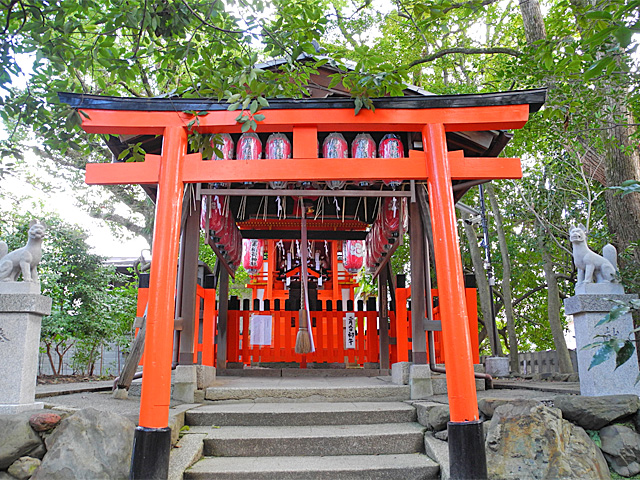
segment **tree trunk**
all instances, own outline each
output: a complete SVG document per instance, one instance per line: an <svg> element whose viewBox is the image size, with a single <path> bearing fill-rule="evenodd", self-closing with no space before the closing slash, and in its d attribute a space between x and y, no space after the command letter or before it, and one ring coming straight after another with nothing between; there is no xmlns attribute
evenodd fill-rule
<svg viewBox="0 0 640 480"><path fill-rule="evenodd" d="M520 0L519 5L522 17L527 43L530 45L537 41L542 40L546 38L546 31L542 14L538 0Z"/></svg>
<svg viewBox="0 0 640 480"><path fill-rule="evenodd" d="M502 217L496 197L493 185L490 183L485 184L485 190L488 196L493 214L496 230L499 242L502 261L502 278L501 287L504 304L507 330L509 340L510 372L520 374L517 337L515 327L514 315L512 303L511 286L511 268L506 238L502 222Z"/></svg>
<svg viewBox="0 0 640 480"><path fill-rule="evenodd" d="M559 290L556 276L554 270L554 266L552 258L545 245L542 229L539 229L538 237L538 241L543 260L543 267L548 287L547 291L548 307L548 319L558 357L560 373L573 373L573 368L569 353L564 337L564 332L560 316L560 301Z"/></svg>
<svg viewBox="0 0 640 480"><path fill-rule="evenodd" d="M467 214L462 214L464 229L468 242L476 281L480 300L480 305L484 323L487 330L487 335L489 339L490 343L491 352L493 356L498 356L502 355L501 346L498 339L492 332L495 332L494 321L491 309L490 290L487 277L485 273L483 256L478 245L478 240L473 226L466 221L471 217Z"/></svg>

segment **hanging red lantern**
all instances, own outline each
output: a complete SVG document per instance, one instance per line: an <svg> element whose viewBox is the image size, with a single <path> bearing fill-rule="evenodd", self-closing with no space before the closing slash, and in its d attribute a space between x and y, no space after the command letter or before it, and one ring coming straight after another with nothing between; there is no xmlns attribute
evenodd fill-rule
<svg viewBox="0 0 640 480"><path fill-rule="evenodd" d="M398 236L401 216L401 203L399 198L395 197L386 197L383 202L382 206L381 215L382 224L384 233L387 238L394 238Z"/></svg>
<svg viewBox="0 0 640 480"><path fill-rule="evenodd" d="M370 134L361 133L356 136L351 145L351 154L352 158L376 158L376 144ZM361 181L359 186L369 186L371 182L365 181Z"/></svg>
<svg viewBox="0 0 640 480"><path fill-rule="evenodd" d="M251 132L242 134L238 141L236 153L236 160L251 160L260 159L262 156L262 144L259 137L256 133ZM244 182L245 185L253 185L253 182Z"/></svg>
<svg viewBox="0 0 640 480"><path fill-rule="evenodd" d="M338 133L331 133L324 139L322 152L324 158L348 158L348 145L342 134ZM341 189L345 186L346 182L341 180L333 180L325 182L330 189Z"/></svg>
<svg viewBox="0 0 640 480"><path fill-rule="evenodd" d="M379 145L379 158L400 158L404 157L404 147L399 137L394 134L386 134L383 138ZM394 188L401 185L401 180L393 180L391 181L384 181L385 185L388 185Z"/></svg>
<svg viewBox="0 0 640 480"><path fill-rule="evenodd" d="M343 267L350 273L356 273L363 266L364 248L364 243L360 240L347 240L343 242Z"/></svg>
<svg viewBox="0 0 640 480"><path fill-rule="evenodd" d="M286 159L291 158L291 152L292 150L290 141L284 134L278 133L274 133L268 137L265 148L265 158L270 159ZM274 189L284 189L287 185L287 181L272 181L268 184Z"/></svg>
<svg viewBox="0 0 640 480"><path fill-rule="evenodd" d="M238 141L236 153L236 160L249 160L260 159L262 156L262 144L257 134L252 132L242 134Z"/></svg>
<svg viewBox="0 0 640 480"><path fill-rule="evenodd" d="M245 270L251 275L255 275L262 271L263 264L264 244L264 240L260 239L243 239L243 259L242 264Z"/></svg>
<svg viewBox="0 0 640 480"><path fill-rule="evenodd" d="M213 137L211 140L211 146L219 149L222 154L222 157L219 156L214 152L212 156L212 160L228 160L233 159L234 146L234 142L232 138L229 134L225 133L223 134L217 134L216 136L222 142L215 142Z"/></svg>

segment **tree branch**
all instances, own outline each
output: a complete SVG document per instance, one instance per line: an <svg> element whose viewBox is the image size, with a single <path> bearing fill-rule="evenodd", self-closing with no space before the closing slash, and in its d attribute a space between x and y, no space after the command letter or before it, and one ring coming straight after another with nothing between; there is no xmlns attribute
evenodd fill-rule
<svg viewBox="0 0 640 480"><path fill-rule="evenodd" d="M198 14L185 0L181 0L182 2L194 16L196 18L203 24L215 30L226 33L231 34L241 34L245 32L239 31L226 29L219 27L208 22L204 19L198 15Z"/></svg>
<svg viewBox="0 0 640 480"><path fill-rule="evenodd" d="M503 47L477 48L452 47L443 49L435 53L414 61L407 66L409 68L425 63L431 62L450 54L464 54L468 55L491 54L504 54L516 57L522 57L522 53L514 49Z"/></svg>

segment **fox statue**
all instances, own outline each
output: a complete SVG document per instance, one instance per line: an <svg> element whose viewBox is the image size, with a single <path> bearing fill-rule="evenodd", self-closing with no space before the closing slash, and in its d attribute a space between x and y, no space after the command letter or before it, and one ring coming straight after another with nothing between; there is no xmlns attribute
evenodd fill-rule
<svg viewBox="0 0 640 480"><path fill-rule="evenodd" d="M29 225L28 240L27 245L8 253L8 248L5 242L0 241L0 281L8 282L17 280L21 273L23 281L39 283L37 267L42 257L42 241L45 235L46 226L38 220L32 220Z"/></svg>
<svg viewBox="0 0 640 480"><path fill-rule="evenodd" d="M573 227L569 230L569 237L573 247L573 258L578 272L577 287L591 283L617 283L617 251L613 245L608 244L603 247L603 255L600 255L590 250L587 244L587 236L585 227L581 224Z"/></svg>

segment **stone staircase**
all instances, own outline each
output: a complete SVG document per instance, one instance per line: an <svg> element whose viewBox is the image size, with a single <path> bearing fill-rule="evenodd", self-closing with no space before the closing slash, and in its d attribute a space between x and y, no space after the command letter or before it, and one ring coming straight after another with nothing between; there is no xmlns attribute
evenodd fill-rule
<svg viewBox="0 0 640 480"><path fill-rule="evenodd" d="M357 385L334 390L310 389L307 396L303 394L304 387L266 391L257 396L254 388L254 401L249 402L249 392L236 391L224 394L219 388L207 391L206 398L216 395L218 402L186 411L185 424L189 426L189 434L203 438L203 457L184 473L184 480L215 479L219 480L302 479L322 480L391 479L415 480L439 478L439 466L424 454L424 427L417 423L415 408L401 400L408 400L408 391L402 388L386 390L388 401L382 401L384 397L373 395L374 401L364 401L370 392Z"/></svg>

